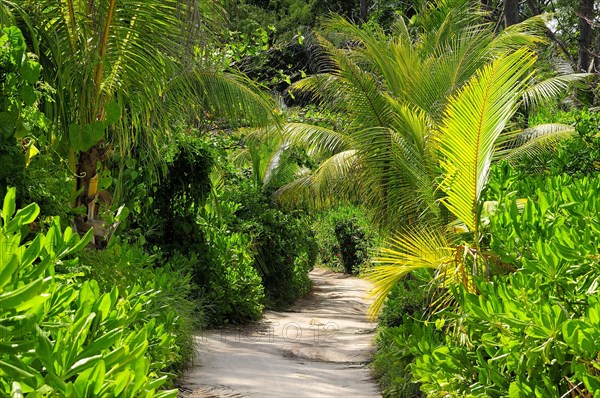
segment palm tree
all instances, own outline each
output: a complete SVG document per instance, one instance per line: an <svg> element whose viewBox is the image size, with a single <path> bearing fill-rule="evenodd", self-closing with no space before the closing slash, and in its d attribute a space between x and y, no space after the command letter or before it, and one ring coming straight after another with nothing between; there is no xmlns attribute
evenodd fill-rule
<svg viewBox="0 0 600 398"><path fill-rule="evenodd" d="M331 37L330 41L317 35L318 43L324 51L323 72L296 83L293 88L300 93L309 93L321 106L334 112L343 112L352 122L341 132L299 124L289 124L283 129L290 139L313 147L322 160L321 166L313 173L305 176L280 190L279 196L282 201L293 201L311 191L318 197L333 193L338 197L348 192L348 185L360 188L360 198L378 210L379 219L391 226L415 222L420 219L437 220L441 218L437 180L440 175L437 143L433 133L440 124L450 98L468 82L480 69L494 59L510 54L523 47L530 48L543 40L535 32L543 23L541 18L526 21L496 34L492 26L476 23L477 13L463 0L437 2L416 18L417 23L410 26L401 18L394 27L392 36L379 31L367 31L341 18L332 18L326 25ZM538 83L533 75L526 75L527 84L521 94L528 103L550 96L565 88L568 81L579 79L585 75L560 76Z"/></svg>
<svg viewBox="0 0 600 398"><path fill-rule="evenodd" d="M587 75L558 76L544 81L536 80L534 47L543 40L535 32L543 24L541 18L525 21L496 34L490 25L477 23L476 14L467 1L438 1L418 16L416 26L399 19L391 36L379 31L366 31L340 18L329 20L330 41L318 35L318 41L325 53L322 73L301 81L293 88L300 92L309 92L323 107L347 114L352 123L340 133L298 124L284 126L289 138L313 147L315 151L329 155L312 174L306 175L281 189L278 193L283 200L293 200L310 192L317 196L333 192L339 196L353 189L378 212L380 220L391 230L399 231L378 261L383 265L373 269L371 276L376 283L374 313L378 310L395 282L415 268L427 267L437 269L446 282L470 283L470 274L480 272L484 265L479 252L480 194L487 181L487 174L492 161L511 150L516 137L536 136L539 141L565 136L574 132L570 126L542 126L523 132L510 123L518 108L555 95L570 83ZM468 233L468 244L458 244L445 231L448 222L459 223ZM472 269L466 273L467 263Z"/></svg>
<svg viewBox="0 0 600 398"><path fill-rule="evenodd" d="M222 14L212 1L147 0L70 0L62 1L42 0L17 4L3 0L4 7L29 26L30 40L38 50L45 80L57 90L53 102L44 104L45 112L55 121L57 128L50 141L68 153L72 170L77 177L77 189L83 189L79 203L88 204L97 192L95 186L99 166L106 167L107 161L115 151L122 162L135 151L145 155L140 157L149 168L159 170L164 161L159 151L174 125L208 117L231 120L242 119L247 123L272 123L271 112L273 106L268 98L245 77L224 72L212 50L211 32Z"/></svg>

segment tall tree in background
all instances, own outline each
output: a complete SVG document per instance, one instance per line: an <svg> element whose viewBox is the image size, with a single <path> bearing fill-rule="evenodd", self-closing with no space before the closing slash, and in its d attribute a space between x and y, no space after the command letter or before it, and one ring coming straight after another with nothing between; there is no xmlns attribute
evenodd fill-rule
<svg viewBox="0 0 600 398"><path fill-rule="evenodd" d="M368 1L366 0L360 0L360 17L362 22L366 22L368 18Z"/></svg>
<svg viewBox="0 0 600 398"><path fill-rule="evenodd" d="M519 0L503 0L504 12L504 19L506 27L516 24L520 22L519 4Z"/></svg>
<svg viewBox="0 0 600 398"><path fill-rule="evenodd" d="M594 58L592 56L593 26L592 26L594 19L594 0L581 0L579 6L578 14L579 20L578 28L579 32L578 45L578 66L579 70L584 71L590 70L591 64ZM593 66L597 69L597 65Z"/></svg>

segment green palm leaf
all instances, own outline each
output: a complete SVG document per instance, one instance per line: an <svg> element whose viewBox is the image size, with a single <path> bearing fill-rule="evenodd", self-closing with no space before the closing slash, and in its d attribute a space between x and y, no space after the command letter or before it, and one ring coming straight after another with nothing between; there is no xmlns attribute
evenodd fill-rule
<svg viewBox="0 0 600 398"><path fill-rule="evenodd" d="M574 136L576 132L575 127L561 124L542 124L508 135L511 138L505 142L504 148L500 149L496 151L495 158L508 160L509 162L513 162L525 156L536 156L542 153L555 150L557 144L567 138Z"/></svg>
<svg viewBox="0 0 600 398"><path fill-rule="evenodd" d="M443 119L438 138L442 157L441 165L444 172L441 187L447 196L441 202L477 236L478 226L478 201L482 190L486 183L496 141L507 123L517 109L519 96L523 83L535 61L534 55L529 50L519 50L511 55L501 58L482 68L474 78L450 100Z"/></svg>
<svg viewBox="0 0 600 398"><path fill-rule="evenodd" d="M367 271L366 275L367 279L374 283L374 288L368 293L375 299L369 310L372 319L376 316L381 308L389 292L400 279L412 271L423 268L427 268L437 270L452 262L454 257L454 251L445 237L438 229L429 229L425 228L419 229L413 228L396 235L389 240L387 247L382 248L373 261L376 266Z"/></svg>

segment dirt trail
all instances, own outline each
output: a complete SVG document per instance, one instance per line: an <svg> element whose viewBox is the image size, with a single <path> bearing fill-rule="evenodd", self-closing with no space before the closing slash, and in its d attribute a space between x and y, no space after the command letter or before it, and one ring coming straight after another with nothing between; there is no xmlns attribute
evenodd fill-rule
<svg viewBox="0 0 600 398"><path fill-rule="evenodd" d="M290 310L283 312L266 311L260 323L238 329L232 328L205 332L196 338L199 349L198 359L182 381L182 396L191 398L276 397L312 398L321 397L380 397L376 382L372 380L367 364L373 352L372 341L376 324L369 322L365 314L369 304L364 297L369 284L363 280L322 269L316 269L311 272L314 288L308 296L298 301Z"/></svg>

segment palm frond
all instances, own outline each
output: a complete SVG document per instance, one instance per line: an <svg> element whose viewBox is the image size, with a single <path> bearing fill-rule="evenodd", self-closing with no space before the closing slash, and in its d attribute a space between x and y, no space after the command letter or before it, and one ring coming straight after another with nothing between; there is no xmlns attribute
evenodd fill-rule
<svg viewBox="0 0 600 398"><path fill-rule="evenodd" d="M196 97L203 108L217 116L224 117L235 125L246 124L263 126L280 122L274 112L275 105L270 97L254 83L244 76L231 73L199 69L195 71L196 83Z"/></svg>
<svg viewBox="0 0 600 398"><path fill-rule="evenodd" d="M541 104L554 99L564 93L566 89L578 84L583 84L584 81L594 75L589 73L575 73L556 76L531 85L526 88L523 93L523 99L525 104L529 106Z"/></svg>
<svg viewBox="0 0 600 398"><path fill-rule="evenodd" d="M474 78L450 100L444 116L438 137L442 156L441 164L444 173L441 187L447 196L442 200L446 207L472 231L477 235L478 225L477 203L481 192L486 182L495 143L505 126L516 110L523 81L535 61L535 56L527 50L520 50L508 56L498 59L482 68Z"/></svg>
<svg viewBox="0 0 600 398"><path fill-rule="evenodd" d="M358 181L352 175L356 175L359 165L356 150L346 150L336 154L323 161L317 169L306 175L302 175L294 181L283 186L276 191L274 195L278 202L288 205L294 203L306 203L306 199L311 198L310 205L316 208L324 208L335 202L335 200L344 197L349 198L356 195L360 191L356 185L347 184L350 180L358 184Z"/></svg>
<svg viewBox="0 0 600 398"><path fill-rule="evenodd" d="M352 146L350 137L327 128L303 123L287 123L282 127L281 134L293 143L302 145L319 153L335 154Z"/></svg>
<svg viewBox="0 0 600 398"><path fill-rule="evenodd" d="M539 155L543 153L556 150L557 144L566 139L575 135L576 131L573 126L565 125L564 124L548 124L538 125L519 132L508 135L509 139L496 151L495 158L499 160L502 159L507 160L512 163L525 156L531 157Z"/></svg>
<svg viewBox="0 0 600 398"><path fill-rule="evenodd" d="M339 95L343 95L344 103L347 109L352 109L354 122L362 127L367 126L377 126L384 127L389 125L392 112L388 103L382 93L379 84L372 75L359 68L346 52L335 47L325 39L320 37L320 43L331 57L336 67L335 74L343 84L339 88ZM324 102L328 101L328 97L323 97ZM337 93L333 99L338 95Z"/></svg>
<svg viewBox="0 0 600 398"><path fill-rule="evenodd" d="M539 15L530 18L519 23L509 26L499 33L490 45L490 48L496 56L512 52L519 49L528 48L532 49L536 45L544 43L546 39L544 34L546 27L545 23L546 15Z"/></svg>
<svg viewBox="0 0 600 398"><path fill-rule="evenodd" d="M449 243L443 234L437 229L424 229L409 229L390 238L387 247L379 249L379 253L373 260L375 266L367 271L366 278L374 284L373 289L369 291L369 296L376 298L369 310L371 318L375 317L379 312L393 286L403 277L415 270L423 268L436 269L453 260L453 249L449 247Z"/></svg>

